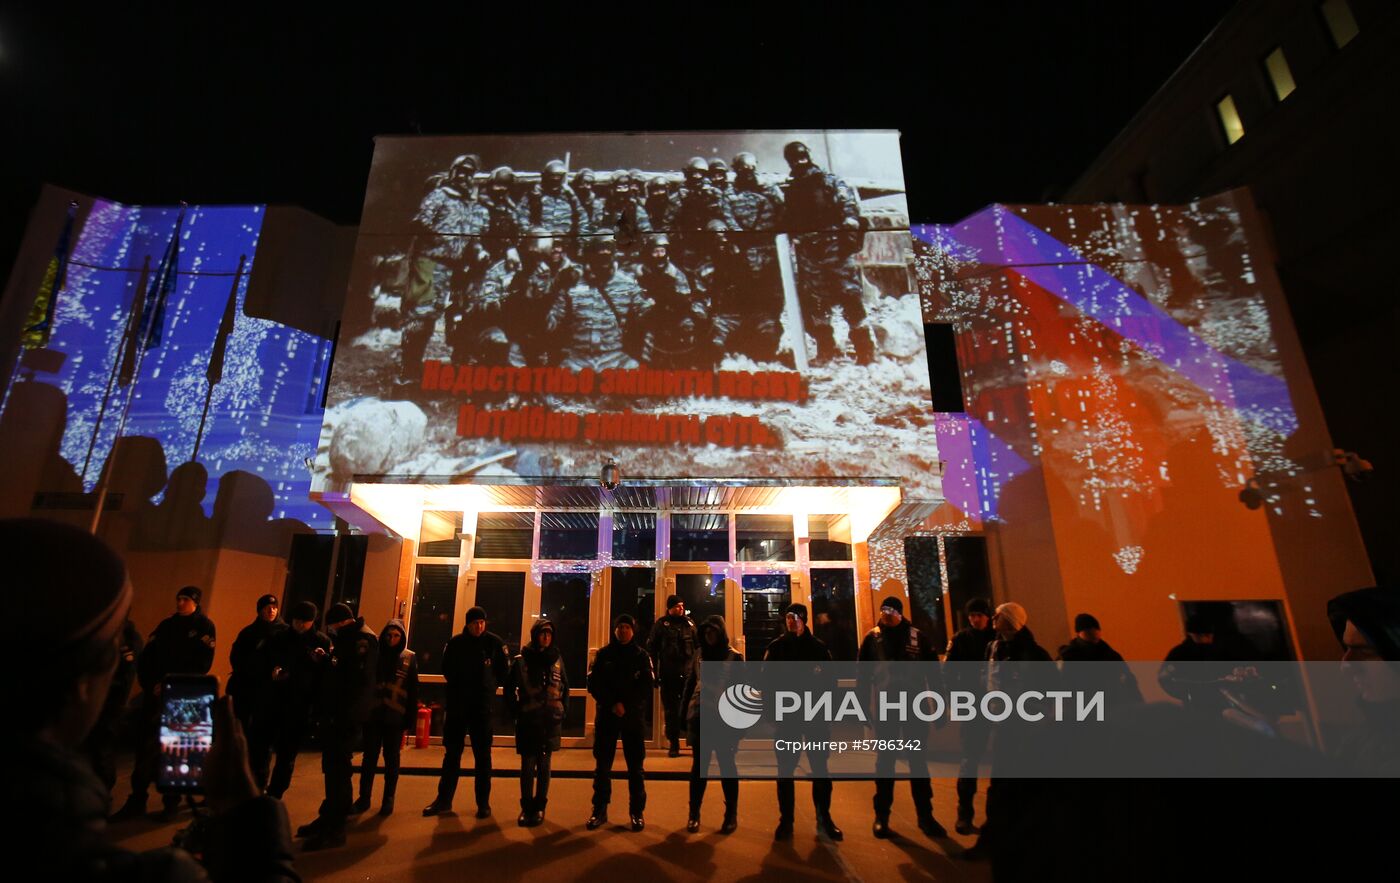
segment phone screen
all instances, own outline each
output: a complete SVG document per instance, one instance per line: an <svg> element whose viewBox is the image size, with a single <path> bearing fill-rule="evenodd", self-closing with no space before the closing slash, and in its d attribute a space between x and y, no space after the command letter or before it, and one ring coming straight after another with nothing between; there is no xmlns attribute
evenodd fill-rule
<svg viewBox="0 0 1400 883"><path fill-rule="evenodd" d="M202 790L202 776L213 736L212 707L216 697L217 681L211 677L170 677L163 682L159 741L160 751L157 786L162 791L197 793Z"/></svg>

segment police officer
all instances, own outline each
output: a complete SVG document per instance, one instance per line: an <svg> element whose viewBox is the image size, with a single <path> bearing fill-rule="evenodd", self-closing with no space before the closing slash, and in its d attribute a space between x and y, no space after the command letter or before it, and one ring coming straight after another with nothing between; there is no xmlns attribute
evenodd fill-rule
<svg viewBox="0 0 1400 883"><path fill-rule="evenodd" d="M215 624L200 610L201 590L194 586L185 586L176 593L176 612L161 622L150 636L137 661L137 676L142 689L141 714L138 725L138 744L131 782L132 792L121 809L113 816L115 821L144 815L148 788L154 780L159 760L159 726L162 682L170 674L207 674L214 658ZM178 794L163 794L163 811L158 816L163 822L173 819L178 810L180 799Z"/></svg>
<svg viewBox="0 0 1400 883"><path fill-rule="evenodd" d="M460 762L466 738L470 737L475 773L476 818L483 819L491 816L490 799L492 763L491 752L493 737L491 709L497 687L507 682L510 658L502 638L487 630L487 613L482 607L474 606L467 612L464 631L450 639L443 652L442 671L447 683L443 745L445 750L437 796L423 811L423 816L435 816L451 809L460 773Z"/></svg>
<svg viewBox="0 0 1400 883"><path fill-rule="evenodd" d="M448 333L450 342L460 314L469 306L476 286L490 261L480 239L490 226L490 212L477 195L475 177L481 160L473 154L464 154L454 160L445 176L438 180L424 199L414 220L420 230L409 269L409 281L401 309L401 382L412 384L420 379L423 357L437 320L451 299Z"/></svg>
<svg viewBox="0 0 1400 883"><path fill-rule="evenodd" d="M589 232L587 214L577 195L565 186L567 170L563 162L558 160L550 160L542 170L540 183L530 190L519 203L518 218L521 229L542 227L557 235L576 237Z"/></svg>
<svg viewBox="0 0 1400 883"><path fill-rule="evenodd" d="M714 365L714 350L712 323L703 303L696 298L686 277L669 259L669 238L664 234L652 234L638 267L637 281L645 297L651 304L645 315L637 320L642 328L644 341L641 362L670 368L703 370Z"/></svg>
<svg viewBox="0 0 1400 883"><path fill-rule="evenodd" d="M945 667L946 681L950 689L974 692L979 697L985 691L987 648L997 634L991 626L992 606L985 598L971 598L963 605L967 626L955 633L948 644L945 662L955 664ZM956 788L958 800L956 831L964 835L975 833L973 801L978 787L978 771L990 737L989 723L979 716L959 723L960 763Z"/></svg>
<svg viewBox="0 0 1400 883"><path fill-rule="evenodd" d="M782 283L778 265L775 238L783 207L782 194L778 188L762 184L757 177L756 159L752 153L740 152L733 157L734 181L729 197L739 232L732 235L744 258L731 288L741 295L730 305L716 307L717 312L725 315L730 325L725 342L725 351L743 353L758 362L777 359L782 330L780 318L784 310Z"/></svg>
<svg viewBox="0 0 1400 883"><path fill-rule="evenodd" d="M628 770L629 812L631 831L643 831L646 799L644 772L645 749L644 718L646 704L650 701L654 678L650 655L635 642L635 619L627 613L615 618L612 641L597 652L587 679L587 689L596 701L593 796L592 814L585 825L589 831L607 824L607 810L611 797L611 773L620 737Z"/></svg>
<svg viewBox="0 0 1400 883"><path fill-rule="evenodd" d="M818 663L812 670L819 673L821 663L831 662L831 656L825 645L813 635L808 626L808 612L805 605L796 602L786 610L784 621L785 633L770 643L764 654L764 662L803 662ZM812 782L812 797L816 815L817 832L834 841L841 841L844 835L830 815L833 787L828 774L828 751L807 749L806 754L811 768ZM795 783L793 777L800 756L798 752L783 751L777 755L777 790L780 819L773 838L778 841L792 840L795 808ZM787 741L810 742L823 742L830 733L826 724L800 723L785 723L779 730L780 737Z"/></svg>
<svg viewBox="0 0 1400 883"><path fill-rule="evenodd" d="M584 168L575 173L570 185L586 217L586 232L597 232L603 219L604 207L603 197L598 193L596 176L592 169Z"/></svg>
<svg viewBox="0 0 1400 883"><path fill-rule="evenodd" d="M326 621L331 633L332 647L320 694L319 712L325 796L316 819L298 829L297 836L307 838L302 847L309 851L344 845L346 823L353 806L353 753L358 747L363 728L376 701L375 686L378 646L377 636L347 604L335 603L327 612Z"/></svg>
<svg viewBox="0 0 1400 883"><path fill-rule="evenodd" d="M261 713L254 718L250 741L250 758L255 780L269 795L280 799L289 787L297 755L310 728L311 709L320 695L322 677L329 663L331 647L330 638L314 626L319 613L315 603L300 600L289 607L290 627L273 638L268 644L266 670L262 676L268 681ZM269 780L270 756L275 751L276 761Z"/></svg>
<svg viewBox="0 0 1400 883"><path fill-rule="evenodd" d="M692 157L683 168L683 181L680 189L671 195L667 205L663 226L676 244L675 258L682 269L690 274L703 255L703 232L711 221L719 221L725 230L737 230L738 226L725 193L714 186L707 161L701 157Z"/></svg>
<svg viewBox="0 0 1400 883"><path fill-rule="evenodd" d="M619 172L613 177L612 186L605 200L601 219L595 226L595 232L610 231L615 235L620 252L634 258L641 243L641 237L652 232L652 220L643 203L642 185L639 177L631 172Z"/></svg>
<svg viewBox="0 0 1400 883"><path fill-rule="evenodd" d="M687 679L693 674L697 655L698 639L696 627L685 611L684 600L678 595L674 594L667 598L667 612L655 624L648 637L647 648L652 660L661 694L665 720L665 733L670 745L669 757L678 757L680 752L679 743L683 718L682 697Z"/></svg>
<svg viewBox="0 0 1400 883"><path fill-rule="evenodd" d="M714 157L708 161L708 176L711 184L723 197L727 198L733 193L729 177L729 166L722 158Z"/></svg>
<svg viewBox="0 0 1400 883"><path fill-rule="evenodd" d="M528 231L520 246L520 266L510 278L502 318L507 336L527 365L549 365L553 338L539 318L548 314L558 295L555 289L555 281L566 267L574 266L567 253L567 244L562 237L556 237L545 228L537 227Z"/></svg>
<svg viewBox="0 0 1400 883"><path fill-rule="evenodd" d="M418 700L418 662L415 652L406 648L406 633L402 621L392 618L380 633L375 682L377 701L366 724L358 799L353 808L355 812L364 812L370 808L377 762L382 748L385 764L383 798L379 816L392 815L399 775L402 742L405 732L415 725Z"/></svg>
<svg viewBox="0 0 1400 883"><path fill-rule="evenodd" d="M864 246L858 196L846 182L816 166L805 143L794 141L786 145L783 152L791 171L784 188L786 227L793 231L793 244L796 260L798 294L807 328L817 341L817 361L829 361L839 355L831 322L835 308L843 310L858 364L870 364L875 356L875 338L867 320L860 271L854 260Z"/></svg>
<svg viewBox="0 0 1400 883"><path fill-rule="evenodd" d="M878 624L864 636L858 657L859 662L876 664L862 668L862 686L877 692L902 692L911 696L939 686L937 657L924 634L905 618L902 598L892 595L882 600ZM909 766L911 791L920 830L931 837L946 837L947 831L933 818L932 791L927 763L921 751L902 752ZM894 794L894 767L901 752L881 751L876 754L873 834L882 840L891 836L889 820ZM928 734L909 721L892 720L876 723L877 738L891 741L926 738ZM893 666L889 663L924 663L918 666Z"/></svg>
<svg viewBox="0 0 1400 883"><path fill-rule="evenodd" d="M487 210L489 219L485 235L485 246L493 261L501 261L515 245L521 230L519 222L519 205L514 196L515 174L509 166L500 166L491 173L481 198Z"/></svg>
<svg viewBox="0 0 1400 883"><path fill-rule="evenodd" d="M610 235L591 236L586 245L583 268L566 267L560 271L553 287L553 304L546 318L546 330L559 335L561 366L576 371L586 368L597 370L637 367L644 334L643 324L636 321L650 306L635 278L617 266L615 241Z"/></svg>
<svg viewBox="0 0 1400 883"><path fill-rule="evenodd" d="M226 690L227 694L233 697L235 713L246 732L251 732L251 718L260 710L266 689L270 684L267 674L267 650L270 642L288 628L280 617L280 603L275 595L267 594L257 599L255 620L241 630L231 646L229 659L231 670Z"/></svg>

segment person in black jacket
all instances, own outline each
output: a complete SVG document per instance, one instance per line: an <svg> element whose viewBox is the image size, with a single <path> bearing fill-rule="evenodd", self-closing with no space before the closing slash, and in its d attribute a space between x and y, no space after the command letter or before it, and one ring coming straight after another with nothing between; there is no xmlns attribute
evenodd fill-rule
<svg viewBox="0 0 1400 883"><path fill-rule="evenodd" d="M280 603L275 595L267 594L257 599L255 620L239 632L232 645L229 658L231 670L226 691L234 700L235 710L241 724L250 732L252 717L261 705L268 685L266 660L269 642L288 628L280 617Z"/></svg>
<svg viewBox="0 0 1400 883"><path fill-rule="evenodd" d="M985 689L985 665L987 647L997 634L991 625L993 611L989 602L982 598L971 598L963 607L968 626L957 632L949 642L944 662L955 664L945 667L945 680L950 690L972 691L980 698ZM990 729L987 721L979 717L959 723L960 763L956 788L958 799L956 830L959 834L967 835L977 832L974 823L974 803L978 782L978 772L989 741Z"/></svg>
<svg viewBox="0 0 1400 883"><path fill-rule="evenodd" d="M648 636L647 650L651 657L661 695L665 722L665 735L669 742L669 756L678 757L680 752L679 743L683 718L682 691L695 666L697 643L696 626L686 614L683 598L674 594L667 599L667 614L656 622Z"/></svg>
<svg viewBox="0 0 1400 883"><path fill-rule="evenodd" d="M148 788L154 780L159 761L159 725L162 681L170 674L206 674L212 665L215 643L215 624L200 610L201 590L194 586L185 586L176 593L176 613L162 621L151 635L137 660L137 676L142 689L142 696L135 762L131 778L132 793L111 820L118 821L145 815ZM159 816L161 822L175 818L180 802L179 794L162 794L163 809Z"/></svg>
<svg viewBox="0 0 1400 883"><path fill-rule="evenodd" d="M654 678L650 656L635 641L635 620L629 614L621 614L614 621L613 640L598 651L588 675L587 686L596 703L594 755L593 806L586 827L591 831L607 823L607 808L611 798L611 772L620 737L628 770L630 824L633 831L643 831L646 799L644 772L645 749L644 718L646 704L650 701Z"/></svg>
<svg viewBox="0 0 1400 883"><path fill-rule="evenodd" d="M250 741L252 765L255 779L269 795L280 799L289 787L297 755L309 729L311 709L319 694L323 675L329 663L331 644L329 637L314 627L319 611L314 603L300 600L289 608L291 626L268 642L264 671L259 675L267 684L261 713L255 719ZM270 756L275 751L276 763L269 778Z"/></svg>
<svg viewBox="0 0 1400 883"><path fill-rule="evenodd" d="M378 702L374 707L365 726L364 749L358 798L353 808L355 812L366 812L370 807L377 763L382 749L385 763L383 798L379 815L386 816L392 814L399 775L403 735L415 725L419 683L416 653L406 648L406 632L401 620L391 619L380 633L375 686Z"/></svg>
<svg viewBox="0 0 1400 883"><path fill-rule="evenodd" d="M346 823L353 806L353 753L359 743L363 728L376 702L375 679L377 668L378 638L347 604L337 602L328 610L326 620L332 639L332 647L318 702L325 796L316 819L298 829L297 836L306 838L302 848L310 851L344 845Z"/></svg>
<svg viewBox="0 0 1400 883"><path fill-rule="evenodd" d="M1075 617L1074 626L1076 635L1069 643L1060 647L1057 659L1066 662L1091 662L1097 665L1065 668L1065 677L1074 681L1074 689L1088 693L1103 691L1108 705L1140 704L1143 700L1136 678L1122 656L1102 638L1100 624L1092 614L1080 613Z"/></svg>
<svg viewBox="0 0 1400 883"><path fill-rule="evenodd" d="M129 735L128 704L136 677L136 663L144 645L144 640L135 624L128 618L122 627L116 667L102 712L84 744L84 751L98 776L110 792L116 781L116 752Z"/></svg>
<svg viewBox="0 0 1400 883"><path fill-rule="evenodd" d="M166 848L136 853L113 844L106 826L109 791L93 772L79 748L102 710L120 654L120 636L131 605L132 590L120 558L100 541L78 528L32 519L0 520L0 556L8 563L0 583L18 620L30 624L36 644L52 652L12 684L9 699L25 712L14 716L0 732L0 745L10 766L0 785L0 799L15 811L5 824L12 865L21 868L29 861L41 862L45 879L166 883L209 880L265 881L299 879L293 867L286 813L280 802L259 795L247 767L246 746L227 697L214 705L214 738L204 772L209 817L202 862L181 848ZM14 870L16 878L37 876Z"/></svg>
<svg viewBox="0 0 1400 883"><path fill-rule="evenodd" d="M831 656L825 645L813 635L807 626L808 614L806 605L795 603L785 613L785 633L770 643L765 652L764 662L831 662ZM811 769L813 802L816 813L817 832L836 842L843 839L843 832L833 821L830 813L833 786L827 772L828 751L807 749L806 753ZM780 819L774 834L774 840L785 841L792 839L795 808L795 783L793 778L800 756L798 752L784 751L777 754L777 790ZM788 741L825 741L829 734L829 725L823 722L781 722L778 732L779 738ZM821 669L818 664L811 669L815 673Z"/></svg>
<svg viewBox="0 0 1400 883"><path fill-rule="evenodd" d="M708 780L705 776L712 753L720 770L725 809L720 833L729 834L737 829L737 806L739 791L735 758L738 746L738 738L722 738L719 734L706 742L707 751L703 754L700 749L700 726L703 706L707 703L712 705L718 701L717 688L707 689L701 678L701 662L724 663L743 661L743 656L731 648L724 619L713 614L705 620L700 629L699 657L686 684L682 704L688 724L688 739L692 747L693 757L690 779L687 831L693 834L699 830L701 808Z"/></svg>
<svg viewBox="0 0 1400 883"><path fill-rule="evenodd" d="M862 666L862 684L871 691L903 692L910 696L941 686L936 655L925 636L905 618L902 598L892 595L882 600L878 624L864 636L857 660L874 665ZM932 791L927 762L921 750L901 752L886 750L876 752L873 836L884 840L892 835L889 819L894 797L895 765L902 753L909 766L911 792L919 829L931 837L947 837L947 831L933 818ZM907 721L893 720L875 723L875 738L882 740L925 740L928 736L927 728L915 718ZM889 663L921 663L917 666L893 665ZM878 707L872 700L867 707Z"/></svg>
<svg viewBox="0 0 1400 883"><path fill-rule="evenodd" d="M466 614L464 631L449 640L442 655L442 671L447 683L443 745L445 750L437 796L423 811L423 816L435 816L451 809L460 774L460 761L466 739L470 735L475 771L476 819L490 817L492 723L491 706L497 687L507 681L510 659L502 638L487 630L487 615L483 608L474 605Z"/></svg>
<svg viewBox="0 0 1400 883"><path fill-rule="evenodd" d="M516 822L523 827L533 827L543 823L551 775L552 753L561 747L562 723L566 712L569 687L567 673L559 649L554 645L555 629L548 619L539 619L531 627L529 642L514 659L505 693L506 703L515 720L516 751L520 755L521 812Z"/></svg>

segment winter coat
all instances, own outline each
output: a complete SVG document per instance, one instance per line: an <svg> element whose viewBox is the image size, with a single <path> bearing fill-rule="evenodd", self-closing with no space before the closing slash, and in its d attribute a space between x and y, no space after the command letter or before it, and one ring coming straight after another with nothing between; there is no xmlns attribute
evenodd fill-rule
<svg viewBox="0 0 1400 883"><path fill-rule="evenodd" d="M1092 662L1096 665L1081 667L1070 666L1062 669L1065 679L1072 682L1075 689L1087 692L1104 691L1108 704L1141 703L1143 699L1135 677L1121 655L1105 641L1091 642L1076 637L1060 648L1058 659L1069 663Z"/></svg>
<svg viewBox="0 0 1400 883"><path fill-rule="evenodd" d="M290 627L270 640L267 649L267 667L266 676L271 684L267 697L270 702L294 708L309 706L319 696L323 675L329 664L331 645L330 639L325 633L312 628L302 633Z"/></svg>
<svg viewBox="0 0 1400 883"><path fill-rule="evenodd" d="M610 643L598 651L587 677L587 689L597 703L599 716L612 714L612 707L619 702L625 706L624 722L638 725L642 722L647 705L651 702L655 680L650 656L635 640L624 644L614 638Z"/></svg>
<svg viewBox="0 0 1400 883"><path fill-rule="evenodd" d="M268 650L270 644L283 632L291 628L279 618L269 622L259 617L240 631L231 648L229 657L231 670L226 690L228 694L234 696L239 706L256 704L269 683Z"/></svg>
<svg viewBox="0 0 1400 883"><path fill-rule="evenodd" d="M150 636L137 662L137 673L142 689L149 693L167 676L173 674L206 674L212 665L215 648L215 624L203 613L201 608L197 607L193 613L186 615L175 614L162 621Z"/></svg>
<svg viewBox="0 0 1400 883"><path fill-rule="evenodd" d="M569 685L565 666L557 647L541 648L537 639L539 628L532 628L530 641L513 660L505 695L507 707L515 718L516 752L522 755L532 755L560 750L562 726L567 710Z"/></svg>
<svg viewBox="0 0 1400 883"><path fill-rule="evenodd" d="M667 614L656 621L648 637L647 649L651 656L656 673L662 678L691 676L697 656L698 637L696 627L688 615L674 616Z"/></svg>
<svg viewBox="0 0 1400 883"><path fill-rule="evenodd" d="M907 619L902 618L899 624L889 628L877 625L864 636L858 655L858 662L877 664L860 667L861 694L868 698L881 691L905 691L911 694L941 687L942 680L936 654L926 636ZM918 666L890 666L879 663L915 663L924 663Z"/></svg>
<svg viewBox="0 0 1400 883"><path fill-rule="evenodd" d="M460 714L487 713L498 686L506 684L511 660L502 639L488 630L476 638L464 630L449 640L444 650L442 660L442 672L447 681L446 706L448 714Z"/></svg>
<svg viewBox="0 0 1400 883"><path fill-rule="evenodd" d="M707 690L702 680L702 662L743 662L743 655L732 649L723 618L713 614L702 623L701 630L699 658L693 666L683 691L682 704L690 728L698 731L702 710L706 703L714 704L718 701L717 687ZM718 631L719 640L713 647L703 637L711 630Z"/></svg>
<svg viewBox="0 0 1400 883"><path fill-rule="evenodd" d="M136 853L116 846L106 834L109 793L82 755L45 740L30 738L8 747L11 766L2 785L5 804L19 810L7 825L11 842L24 845L15 858L41 862L45 879L99 881L206 881L210 879L249 881L300 880L292 865L291 834L284 806L272 797L256 797L210 820L203 866L182 849L165 848Z"/></svg>
<svg viewBox="0 0 1400 883"><path fill-rule="evenodd" d="M1051 688L1058 679L1051 671L1052 667L1023 667L1014 663L1052 662L1051 654L1038 644L1028 627L1022 627L1008 639L997 635L987 646L987 659L990 663L988 675L988 689L993 690L1002 690L1014 695L1022 691L1035 689L1040 690ZM998 663L1013 663L1009 665L998 665Z"/></svg>
<svg viewBox="0 0 1400 883"><path fill-rule="evenodd" d="M322 721L334 725L361 724L367 721L376 704L375 676L377 671L378 638L372 630L365 626L363 618L357 618L352 624L337 630L332 637L332 648L328 667L323 678L320 708Z"/></svg>
<svg viewBox="0 0 1400 883"><path fill-rule="evenodd" d="M381 629L376 667L375 692L378 701L370 718L387 727L398 727L404 730L412 730L416 725L419 685L419 674L416 653L406 648L406 631L401 620L392 619ZM397 647L389 647L388 634L391 629L396 629L402 637Z"/></svg>

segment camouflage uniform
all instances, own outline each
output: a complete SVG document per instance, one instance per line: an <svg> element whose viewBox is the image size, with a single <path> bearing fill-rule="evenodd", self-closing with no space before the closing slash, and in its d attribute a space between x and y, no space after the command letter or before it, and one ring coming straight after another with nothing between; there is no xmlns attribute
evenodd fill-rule
<svg viewBox="0 0 1400 883"><path fill-rule="evenodd" d="M799 299L807 328L818 341L818 359L829 359L837 355L831 323L834 310L839 306L849 326L858 361L868 362L874 355L874 342L863 301L861 274L855 260L863 245L857 193L846 182L834 175L812 166L805 173L789 179L784 186L786 227L791 231L796 262L796 280Z"/></svg>
<svg viewBox="0 0 1400 883"><path fill-rule="evenodd" d="M524 366L524 361L519 348L511 345L510 337L506 331L508 295L512 281L520 269L520 262L512 257L495 262L487 269L480 284L477 297L461 313L449 338L455 364L477 363L482 364Z"/></svg>
<svg viewBox="0 0 1400 883"><path fill-rule="evenodd" d="M730 199L735 219L741 232L732 236L743 262L732 270L730 289L737 295L714 308L725 315L727 330L725 351L745 354L759 362L776 359L781 335L780 318L784 309L781 277L778 266L775 242L783 202L780 190L738 176L735 181Z"/></svg>
<svg viewBox="0 0 1400 883"><path fill-rule="evenodd" d="M565 258L556 266L542 259L532 265L528 261L515 275L509 284L505 314L507 337L518 346L527 365L549 365L552 335L540 321L540 317L549 315L561 293L556 290L555 281L565 269L577 267L573 262Z"/></svg>
<svg viewBox="0 0 1400 883"><path fill-rule="evenodd" d="M483 197L482 203L486 206L489 216L486 234L486 247L493 260L499 261L505 257L507 252L516 244L521 232L519 217L520 210L518 202L507 194L497 197Z"/></svg>
<svg viewBox="0 0 1400 883"><path fill-rule="evenodd" d="M637 367L633 353L640 349L631 338L640 327L636 321L650 306L633 276L610 264L601 269L572 267L560 273L554 284L559 295L548 314L547 328L563 334L561 366L573 370L588 368L599 370Z"/></svg>
<svg viewBox="0 0 1400 883"><path fill-rule="evenodd" d="M468 304L486 268L487 256L478 237L486 231L490 221L488 209L473 196L445 183L434 188L424 199L415 220L427 233L426 242L418 241L411 265L407 291L401 307L401 357L402 375L406 380L419 376L424 354L438 317L445 307L443 293L448 293L454 305Z"/></svg>
<svg viewBox="0 0 1400 883"><path fill-rule="evenodd" d="M705 301L692 289L684 274L668 259L663 267L653 263L642 264L636 280L652 306L641 321L647 332L644 339L642 361L661 368L700 370L712 369L715 363L714 332Z"/></svg>
<svg viewBox="0 0 1400 883"><path fill-rule="evenodd" d="M574 192L566 187L554 192L547 192L537 185L519 201L517 218L521 229L544 228L556 235L578 236L589 232L587 213Z"/></svg>
<svg viewBox="0 0 1400 883"><path fill-rule="evenodd" d="M707 245L703 233L710 222L718 222L731 231L739 229L728 200L723 194L706 181L698 186L685 185L671 197L668 203L664 226L676 244L676 261L687 274L693 272L703 258Z"/></svg>

